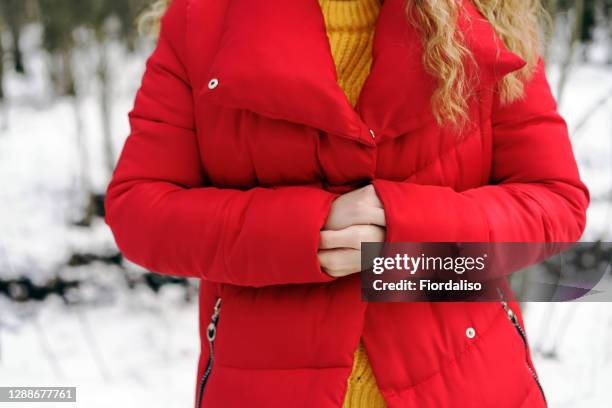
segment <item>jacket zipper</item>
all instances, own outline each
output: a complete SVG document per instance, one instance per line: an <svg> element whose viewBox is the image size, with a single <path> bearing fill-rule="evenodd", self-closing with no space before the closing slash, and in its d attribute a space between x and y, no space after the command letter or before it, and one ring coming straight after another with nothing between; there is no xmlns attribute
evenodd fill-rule
<svg viewBox="0 0 612 408"><path fill-rule="evenodd" d="M201 378L199 383L198 396L198 400L197 407L201 408L203 393L204 389L212 370L213 364L213 357L214 359L213 348L214 340L216 336L221 300L221 298L218 298L215 304L213 313L209 324L207 327L207 337L209 345L209 356L205 370Z"/></svg>
<svg viewBox="0 0 612 408"><path fill-rule="evenodd" d="M521 326L516 315L506 302L502 300L501 303L505 311L508 318L511 322L517 331L520 336L526 350L528 349L528 345L527 338L526 334L524 330ZM535 371L526 359L525 363L529 371L536 383L539 389L546 404L547 402L545 394L543 388L539 379Z"/></svg>

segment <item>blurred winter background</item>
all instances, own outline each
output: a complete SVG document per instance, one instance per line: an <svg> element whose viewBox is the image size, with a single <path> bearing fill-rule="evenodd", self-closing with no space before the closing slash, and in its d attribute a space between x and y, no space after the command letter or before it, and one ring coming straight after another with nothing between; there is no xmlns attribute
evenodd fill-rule
<svg viewBox="0 0 612 408"><path fill-rule="evenodd" d="M147 5L147 0L0 0L0 385L78 386L78 406L91 408L111 406L140 407L185 407L191 405L199 343L197 329L197 282L152 274L122 259L103 220L103 193L128 130L127 116L154 40L137 36L134 19ZM585 241L610 240L612 224L612 0L544 0L553 17L552 35L546 53L551 83L572 132L573 143L583 176L591 190L593 199ZM541 304L524 304L529 336L550 407L612 407L612 305L599 303Z"/></svg>

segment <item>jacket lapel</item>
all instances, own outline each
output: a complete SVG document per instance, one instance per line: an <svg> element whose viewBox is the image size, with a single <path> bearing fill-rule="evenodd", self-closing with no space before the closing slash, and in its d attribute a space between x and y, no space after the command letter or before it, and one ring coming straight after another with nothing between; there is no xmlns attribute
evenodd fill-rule
<svg viewBox="0 0 612 408"><path fill-rule="evenodd" d="M376 132L380 140L399 135L418 127L431 116L430 100L435 84L432 78L426 74L421 62L422 48L418 34L407 21L403 0L387 0L380 12L374 39L372 68L370 74L363 87L356 107L360 115Z"/></svg>
<svg viewBox="0 0 612 408"><path fill-rule="evenodd" d="M234 0L229 3L219 49L211 66L209 77L218 79L218 84L213 90L204 85L200 95L227 106L250 110L268 117L281 119L314 127L326 132L369 144L371 139L361 120L336 82L336 72L327 37L323 17L317 0Z"/></svg>
<svg viewBox="0 0 612 408"><path fill-rule="evenodd" d="M202 86L200 96L228 107L249 110L271 118L280 119L316 128L333 135L347 138L370 146L406 133L432 121L430 99L435 86L435 80L426 73L422 65L422 46L417 31L406 22L403 0L386 0L382 5L375 32L372 70L362 90L356 109L352 107L336 81L336 71L325 29L325 23L317 0L232 0L229 5L219 47L211 66L208 77L218 81L214 87ZM491 83L508 73L521 68L525 62L505 48L490 25L479 13L469 0L465 0L466 19L462 19L462 29L478 63L480 81ZM376 132L376 140L371 139L370 128Z"/></svg>
<svg viewBox="0 0 612 408"><path fill-rule="evenodd" d="M387 0L381 11L374 40L372 71L362 90L357 106L360 116L380 135L379 142L414 131L435 121L431 105L431 98L436 86L436 80L426 72L422 63L423 46L419 34L407 21L405 15L405 4L403 0ZM495 33L491 25L479 12L470 0L465 0L462 16L459 23L468 47L473 52L477 65L477 72L468 70L468 75L477 74L480 88L490 86L507 74L525 66L525 61L507 49Z"/></svg>

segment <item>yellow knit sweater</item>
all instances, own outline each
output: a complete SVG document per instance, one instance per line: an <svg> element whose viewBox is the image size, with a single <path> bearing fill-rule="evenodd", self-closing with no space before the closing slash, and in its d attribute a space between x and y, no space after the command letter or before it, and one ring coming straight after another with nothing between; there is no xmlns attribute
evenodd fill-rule
<svg viewBox="0 0 612 408"><path fill-rule="evenodd" d="M358 100L360 92L366 79L370 72L372 61L372 43L375 25L380 9L379 0L319 0L325 22L332 55L336 66L337 80L353 107ZM342 408L380 408L387 407L378 388L362 340L355 352L352 372L348 380L348 388Z"/></svg>
<svg viewBox="0 0 612 408"><path fill-rule="evenodd" d="M336 67L338 83L344 91L352 105L356 104L362 87L370 71L372 60L372 43L376 21L380 10L380 0L319 0L326 26L327 34L330 43L331 51Z"/></svg>

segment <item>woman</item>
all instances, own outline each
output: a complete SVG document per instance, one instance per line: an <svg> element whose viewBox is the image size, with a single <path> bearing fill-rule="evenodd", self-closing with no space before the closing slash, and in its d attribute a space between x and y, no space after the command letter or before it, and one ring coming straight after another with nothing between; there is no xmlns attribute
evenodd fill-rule
<svg viewBox="0 0 612 408"><path fill-rule="evenodd" d="M131 129L106 197L107 220L125 257L156 272L202 278L200 293L201 353L196 391L197 407L543 407L546 402L529 354L518 306L499 303L367 303L360 301L360 242L477 241L574 242L583 231L589 194L580 180L563 119L558 115L538 53L538 3L534 0L382 0L257 0L173 0L163 19L158 45L150 59L130 117Z"/></svg>

